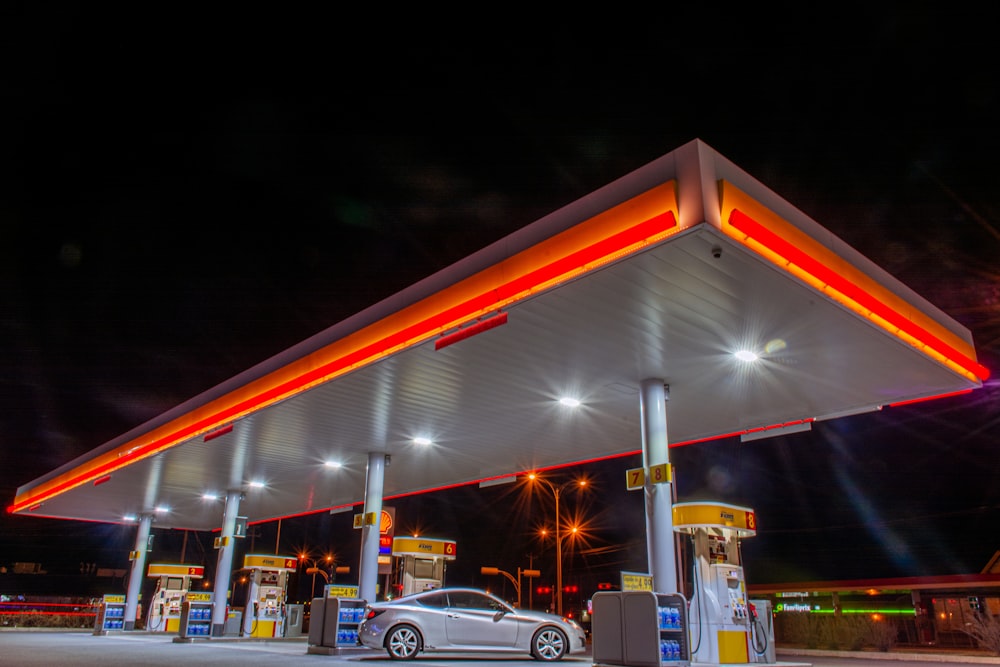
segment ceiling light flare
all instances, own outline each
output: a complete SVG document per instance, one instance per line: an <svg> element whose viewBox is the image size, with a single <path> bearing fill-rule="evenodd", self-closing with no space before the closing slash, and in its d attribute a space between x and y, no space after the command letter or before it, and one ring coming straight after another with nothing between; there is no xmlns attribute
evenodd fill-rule
<svg viewBox="0 0 1000 667"><path fill-rule="evenodd" d="M432 444L432 440L428 438L424 437L415 437L412 442L417 445L426 446Z"/></svg>
<svg viewBox="0 0 1000 667"><path fill-rule="evenodd" d="M747 350L741 350L734 353L734 356L741 361L746 362L753 362L759 359L757 354L751 351Z"/></svg>
<svg viewBox="0 0 1000 667"><path fill-rule="evenodd" d="M324 462L324 466L328 468L334 469L338 469L342 467L342 463L338 461L332 460L328 460Z"/></svg>
<svg viewBox="0 0 1000 667"><path fill-rule="evenodd" d="M563 397L559 399L559 403L565 406L574 408L580 406L581 404L580 400L572 397Z"/></svg>

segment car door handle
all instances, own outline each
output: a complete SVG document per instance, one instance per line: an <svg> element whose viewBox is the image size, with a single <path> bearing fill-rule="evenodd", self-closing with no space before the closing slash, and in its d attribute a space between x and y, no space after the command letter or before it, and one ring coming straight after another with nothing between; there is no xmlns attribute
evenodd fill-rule
<svg viewBox="0 0 1000 667"><path fill-rule="evenodd" d="M454 613L449 613L446 615L450 618L460 618L461 616L460 614Z"/></svg>

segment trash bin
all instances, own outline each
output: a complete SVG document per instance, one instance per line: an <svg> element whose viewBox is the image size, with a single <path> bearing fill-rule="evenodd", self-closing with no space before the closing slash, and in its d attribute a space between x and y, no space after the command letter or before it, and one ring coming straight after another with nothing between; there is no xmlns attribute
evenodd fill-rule
<svg viewBox="0 0 1000 667"><path fill-rule="evenodd" d="M325 614L326 610L325 605L325 598L314 598L311 602L308 642L311 646L322 646L324 637Z"/></svg>
<svg viewBox="0 0 1000 667"><path fill-rule="evenodd" d="M286 606L286 624L285 637L302 637L303 628L304 604L290 604Z"/></svg>
<svg viewBox="0 0 1000 667"><path fill-rule="evenodd" d="M232 608L227 611L227 615L225 621L223 635L229 637L236 637L240 636L242 630L243 614L243 607L238 608Z"/></svg>

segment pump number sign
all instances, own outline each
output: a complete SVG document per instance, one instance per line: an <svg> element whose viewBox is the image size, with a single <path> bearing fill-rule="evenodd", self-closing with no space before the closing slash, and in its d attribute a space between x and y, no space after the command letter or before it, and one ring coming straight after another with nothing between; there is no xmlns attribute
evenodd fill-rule
<svg viewBox="0 0 1000 667"><path fill-rule="evenodd" d="M650 467L648 470L644 468L637 468L628 470L626 474L626 484L627 490L634 490L644 488L648 476L650 483L655 484L666 483L672 481L672 475L670 463L663 463Z"/></svg>
<svg viewBox="0 0 1000 667"><path fill-rule="evenodd" d="M298 565L298 560L292 557L264 555L254 554L249 554L244 557L244 568L257 568L275 570L295 570Z"/></svg>

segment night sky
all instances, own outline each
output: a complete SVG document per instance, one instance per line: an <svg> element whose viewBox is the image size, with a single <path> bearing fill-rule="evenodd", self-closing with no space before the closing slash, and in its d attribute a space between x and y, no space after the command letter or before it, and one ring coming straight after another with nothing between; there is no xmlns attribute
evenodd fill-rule
<svg viewBox="0 0 1000 667"><path fill-rule="evenodd" d="M575 24L524 17L373 17L209 11L157 14L150 8L119 10L13 3L0 10L6 69L1 90L0 173L0 494L9 505L17 488L143 422L697 137L705 142L973 331L981 363L1000 369L1000 204L995 157L1000 153L997 58L982 18L950 3L832 11L821 20L798 14L800 7L741 15L602 16ZM756 509L760 530L743 548L749 583L979 572L1000 545L999 395L992 381L969 395L817 424L812 432L744 444L732 439L673 449L679 500L714 498ZM483 508L501 505L510 488L452 490L396 502L401 524L457 541L463 555L451 568L452 583L480 583L480 564L513 571L550 559L552 550L523 529L484 529ZM572 506L594 522L591 541L578 547L572 566L600 579L646 569L641 496L623 491L624 471L639 460L619 459L582 468L602 491ZM83 561L125 568L135 529L5 516L0 519L0 565L36 560L52 571ZM283 521L282 552L303 545L356 565L358 537L345 514ZM215 560L210 536L159 535L154 560ZM274 549L277 525L259 526L258 548Z"/></svg>

